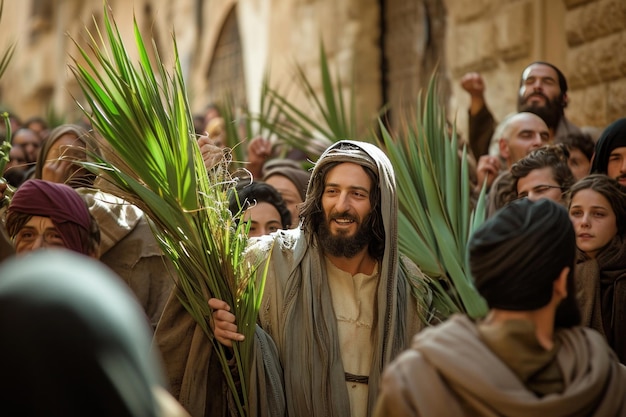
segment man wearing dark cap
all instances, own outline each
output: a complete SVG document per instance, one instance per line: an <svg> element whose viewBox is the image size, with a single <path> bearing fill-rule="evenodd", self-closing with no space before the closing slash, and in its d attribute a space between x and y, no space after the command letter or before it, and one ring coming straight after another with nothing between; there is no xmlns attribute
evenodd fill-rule
<svg viewBox="0 0 626 417"><path fill-rule="evenodd" d="M621 185L626 187L626 118L621 118L610 124L603 132L596 144L595 151L592 163L591 173L604 174L619 181Z"/></svg>
<svg viewBox="0 0 626 417"><path fill-rule="evenodd" d="M269 257L269 264L259 319L260 325L275 343L277 355L272 362L282 367L286 416L361 417L371 416L381 382L382 369L409 344L412 335L422 327L418 306L424 303L413 296L423 277L413 264L413 269L398 256L398 206L393 168L387 156L375 145L353 141L340 141L328 148L319 159L312 173L301 215L302 220L300 228L275 233L258 239L248 251L252 256ZM195 415L205 415L207 383L215 385L215 381L207 381L208 363L192 360L192 356L206 358L210 345L200 331L196 340L192 340L185 352L180 342L170 349L167 345L173 340L157 330L156 338L168 363L168 357L177 357L174 348L185 358L178 370L168 364L170 377L180 391L179 399ZM244 337L237 332L236 319L224 301L212 299L208 303L214 310L215 338L227 347ZM266 392L257 394L259 399L271 397ZM283 413L269 412L273 417ZM160 326L167 326L162 317ZM264 359L264 366L272 365Z"/></svg>
<svg viewBox="0 0 626 417"><path fill-rule="evenodd" d="M567 106L569 100L567 95L568 85L564 74L553 64L541 61L536 61L527 66L523 71L520 80L517 108L517 112L529 112L537 114L544 120L551 132L554 142L561 143L570 133L580 133L580 129L569 121L564 114L564 110ZM491 140L496 127L495 119L486 104L484 96L485 86L482 77L477 73L468 73L462 78L461 85L471 95L471 102L469 112L469 132L468 136L471 150L477 160L488 153Z"/></svg>
<svg viewBox="0 0 626 417"><path fill-rule="evenodd" d="M31 179L22 184L13 197L7 210L6 219L6 228L9 236L13 241L17 254L47 247L63 247L79 253L97 258L100 241L100 232L97 224L90 214L85 202L76 191L67 185L36 179Z"/></svg>
<svg viewBox="0 0 626 417"><path fill-rule="evenodd" d="M600 334L591 329L579 326L580 315L575 303L572 276L575 254L575 235L565 207L544 198L536 202L522 198L506 206L477 230L470 241L470 265L477 289L487 302L490 309L486 317L475 322L463 315L455 315L441 325L427 329L414 337L412 348L405 352L388 367L383 378L381 394L375 413L375 417L424 416L623 416L626 411L626 368L620 364Z"/></svg>

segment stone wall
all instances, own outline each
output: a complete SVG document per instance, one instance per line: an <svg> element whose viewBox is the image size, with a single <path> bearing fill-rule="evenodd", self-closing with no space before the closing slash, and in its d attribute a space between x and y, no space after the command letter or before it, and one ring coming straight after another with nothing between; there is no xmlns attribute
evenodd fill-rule
<svg viewBox="0 0 626 417"><path fill-rule="evenodd" d="M573 120L579 123L597 126L603 126L620 117L626 117L626 44L626 1L622 0L565 0L567 9L565 31L568 47L567 58L568 80L572 89L571 100L579 104L571 109L569 113Z"/></svg>
<svg viewBox="0 0 626 417"><path fill-rule="evenodd" d="M344 84L348 85L354 70L357 112L362 126L375 115L385 99L397 106L407 107L437 64L443 76L451 120L456 117L461 133L466 130L469 98L458 83L466 71L480 71L486 80L488 104L498 119L515 110L520 71L532 60L547 60L561 68L570 82L568 116L579 125L602 126L626 113L626 57L621 53L626 45L626 0L419 0L209 0L109 0L123 35L132 46L132 17L134 12L144 35L154 37L164 58L171 57L171 33L175 31L193 109L200 112L211 100L210 72L220 34L230 13L235 13L240 34L244 87L248 106L254 110L258 106L261 82L267 68L271 68L271 84L287 87L293 78L295 61L300 64L316 88L320 87L318 61L319 41L324 41L331 64ZM19 41L14 59L0 83L0 104L15 111L24 118L44 114L49 105L72 120L78 113L72 97L80 97L80 91L68 69L69 57L78 55L72 39L85 46L85 27L93 29L92 15L101 24L103 11L101 0L26 0L5 2L5 13L0 24L0 39ZM393 65L383 75L383 58ZM302 102L302 97L294 96L294 102Z"/></svg>
<svg viewBox="0 0 626 417"><path fill-rule="evenodd" d="M565 114L579 126L603 127L614 119L626 116L626 57L621 53L626 46L626 0L446 0L448 12L447 59L450 78L453 82L453 93L449 102L451 114L457 114L459 127L463 132L467 127L467 111L470 97L458 85L463 74L470 71L478 71L483 75L487 87L486 98L490 108L498 120L515 109L521 71L529 63L536 60L547 60L559 67L567 77L569 85L569 104Z"/></svg>

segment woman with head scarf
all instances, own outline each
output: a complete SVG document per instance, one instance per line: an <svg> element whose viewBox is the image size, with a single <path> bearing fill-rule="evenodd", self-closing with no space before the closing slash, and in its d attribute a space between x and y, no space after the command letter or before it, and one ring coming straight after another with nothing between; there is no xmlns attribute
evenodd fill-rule
<svg viewBox="0 0 626 417"><path fill-rule="evenodd" d="M303 170L297 162L286 159L269 161L264 166L264 172L263 181L274 187L280 194L285 202L291 213L291 228L297 227L299 222L299 214L300 208L306 197L306 192L310 176L310 172Z"/></svg>
<svg viewBox="0 0 626 417"><path fill-rule="evenodd" d="M577 257L576 271L577 297L582 312L583 324L591 327L605 335L609 344L616 352L621 362L626 364L626 338L623 333L626 323L626 268L626 193L616 180L600 174L593 174L576 183L570 190L569 199L569 214L576 233Z"/></svg>
<svg viewBox="0 0 626 417"><path fill-rule="evenodd" d="M89 152L99 154L99 149L92 135L84 128L78 125L70 124L64 124L52 130L40 150L37 164L35 170L35 178L42 179L54 182L68 184L74 188L83 187L91 187L95 179L95 175L75 163L90 160Z"/></svg>

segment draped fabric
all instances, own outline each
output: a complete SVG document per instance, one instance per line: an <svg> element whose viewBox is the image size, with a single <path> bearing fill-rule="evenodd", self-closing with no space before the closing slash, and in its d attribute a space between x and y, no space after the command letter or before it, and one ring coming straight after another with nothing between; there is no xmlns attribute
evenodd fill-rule
<svg viewBox="0 0 626 417"><path fill-rule="evenodd" d="M350 417L350 406L338 342L337 327L321 249L317 244L309 245L309 235L299 229L293 229L252 240L247 255L254 264L270 256L270 261L259 318L261 329L257 331L257 357L254 377L257 383L249 397L259 406L252 411L261 416L281 416L286 411L288 416ZM385 234L385 250L379 262L380 277L376 293L375 330L372 334L373 356L369 381L368 416L374 408L383 367L409 345L411 337L421 329L418 301L411 296L411 289L420 283L421 273L414 265L400 265L397 244L397 200L393 170L387 157L375 146L361 142L341 141L332 147L348 144L354 148L350 155L332 149L321 157L317 164L340 160L369 165L378 174ZM155 334L155 344L163 354L174 396L196 417L220 415L209 410L214 397L222 395L222 380L210 371L212 344L181 306L173 292ZM285 404L281 401L283 377ZM266 349L259 343L263 339L266 343ZM313 173L314 178L319 167Z"/></svg>
<svg viewBox="0 0 626 417"><path fill-rule="evenodd" d="M556 330L555 335L555 346L559 346L555 359L563 376L564 392L539 396L526 387L523 381L481 341L476 325L465 316L456 315L441 325L427 329L416 336L411 349L405 352L386 370L376 417L444 416L449 417L475 416L490 417L506 416L510 417L549 416L555 417L626 416L626 368L619 363L600 334L591 329L580 327Z"/></svg>
<svg viewBox="0 0 626 417"><path fill-rule="evenodd" d="M275 175L281 175L289 179L295 186L303 202L305 200L308 183L311 174L299 167L297 163L291 164L288 163L289 160L282 160L272 164L273 161L269 161L265 164L264 169L263 181L265 181L269 178ZM295 223L297 219L292 219Z"/></svg>
<svg viewBox="0 0 626 417"><path fill-rule="evenodd" d="M598 253L596 259L590 259L579 251L576 268L576 277L577 299L580 306L583 320L582 324L597 330L606 336L608 343L616 352L621 362L626 364L626 337L624 333L626 321L626 247L623 236L617 235L609 244Z"/></svg>
<svg viewBox="0 0 626 417"><path fill-rule="evenodd" d="M67 248L83 254L89 254L88 243L81 240L79 229L83 228L87 235L90 231L91 218L85 202L75 190L66 185L36 179L32 179L23 183L18 189L12 199L8 211L27 214L35 216L49 217L61 235L64 243Z"/></svg>
<svg viewBox="0 0 626 417"><path fill-rule="evenodd" d="M337 327L322 253L316 241L310 246L303 231L295 230L279 233L272 251L269 277L261 310L261 325L276 342L284 372L287 406L289 416L350 416L350 406L338 342ZM380 272L375 309L375 325L372 335L373 353L369 385L369 415L371 415L379 388L382 368L407 346L411 336L420 328L416 305L410 294L407 277L399 272L399 256L397 246L397 200L393 170L388 159L380 149L365 142L342 141L334 145L321 156L312 174L307 197L320 179L316 177L321 167L330 162L351 162L370 167L378 174L385 235L385 250L380 262ZM266 252L267 239L261 241L253 251ZM339 149L347 144L353 146L351 150Z"/></svg>
<svg viewBox="0 0 626 417"><path fill-rule="evenodd" d="M5 262L0 271L0 331L2 338L0 345L0 367L2 375L0 394L3 415L67 417L78 416L162 416L159 403L163 381L159 362L150 353L151 332L140 308L129 291L110 270L95 260L66 251L51 249L47 251L36 251ZM169 407L179 411L169 415L186 415L169 397Z"/></svg>

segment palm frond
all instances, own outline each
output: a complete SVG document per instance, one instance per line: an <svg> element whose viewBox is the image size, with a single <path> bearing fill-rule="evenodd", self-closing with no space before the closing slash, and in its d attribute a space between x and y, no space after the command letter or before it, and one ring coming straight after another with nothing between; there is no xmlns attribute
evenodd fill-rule
<svg viewBox="0 0 626 417"><path fill-rule="evenodd" d="M15 190L7 182L1 175L4 171L6 164L10 161L11 138L12 132L8 113L4 112L2 116L5 126L5 131L4 138L1 138L0 147L0 182L1 182L7 185L3 198L0 201L0 208L8 205ZM11 43L4 51L0 59L0 78L3 76L14 54L16 43ZM2 18L4 7L4 0L0 0L0 22Z"/></svg>
<svg viewBox="0 0 626 417"><path fill-rule="evenodd" d="M317 92L312 81L300 65L295 66L295 83L294 88L305 98L305 105L295 105L290 94L293 90L284 90L264 84L265 112L254 117L261 125L273 133L277 138L293 148L300 150L312 159L316 159L327 147L338 140L347 139L356 139L368 141L375 141L370 132L358 132L357 126L354 95L355 91L352 83L348 89L349 94L348 101L344 96L345 88L338 74L332 75L326 50L320 41L319 55L321 92Z"/></svg>
<svg viewBox="0 0 626 417"><path fill-rule="evenodd" d="M453 312L464 311L474 318L485 313L486 305L473 286L466 255L468 236L484 219L484 191L480 197L476 210L471 211L469 182L465 147L459 159L456 129L448 133L444 109L437 101L437 88L436 77L432 77L425 100L419 98L415 116L405 121L405 132L393 137L384 125L380 122L381 136L379 142L385 149L395 169L400 210L399 219L399 249L419 266L429 278L434 296L434 306L440 316L445 317Z"/></svg>
<svg viewBox="0 0 626 417"><path fill-rule="evenodd" d="M155 236L177 270L180 300L214 345L240 415L247 415L249 378L253 358L254 330L262 293L263 276L259 278L261 288L257 288L256 272L259 265L248 262L242 255L247 241L244 222L236 227L228 207L228 193L234 186L227 169L215 169L207 172L197 145L175 39L173 39L175 64L171 72L167 71L154 45L153 62L135 20L134 25L135 44L139 57L136 63L131 59L114 20L105 7L104 32L90 33L89 53L76 42L82 62L75 58L72 70L85 96L86 106L81 106L98 133L113 152L106 157L92 156L96 162L85 162L84 166L114 184L120 196L141 208L155 224ZM235 342L233 350L241 386L240 392L229 367L225 349L214 337L210 328L211 312L207 302L211 296L227 301L238 320L240 332L246 336L244 342Z"/></svg>

